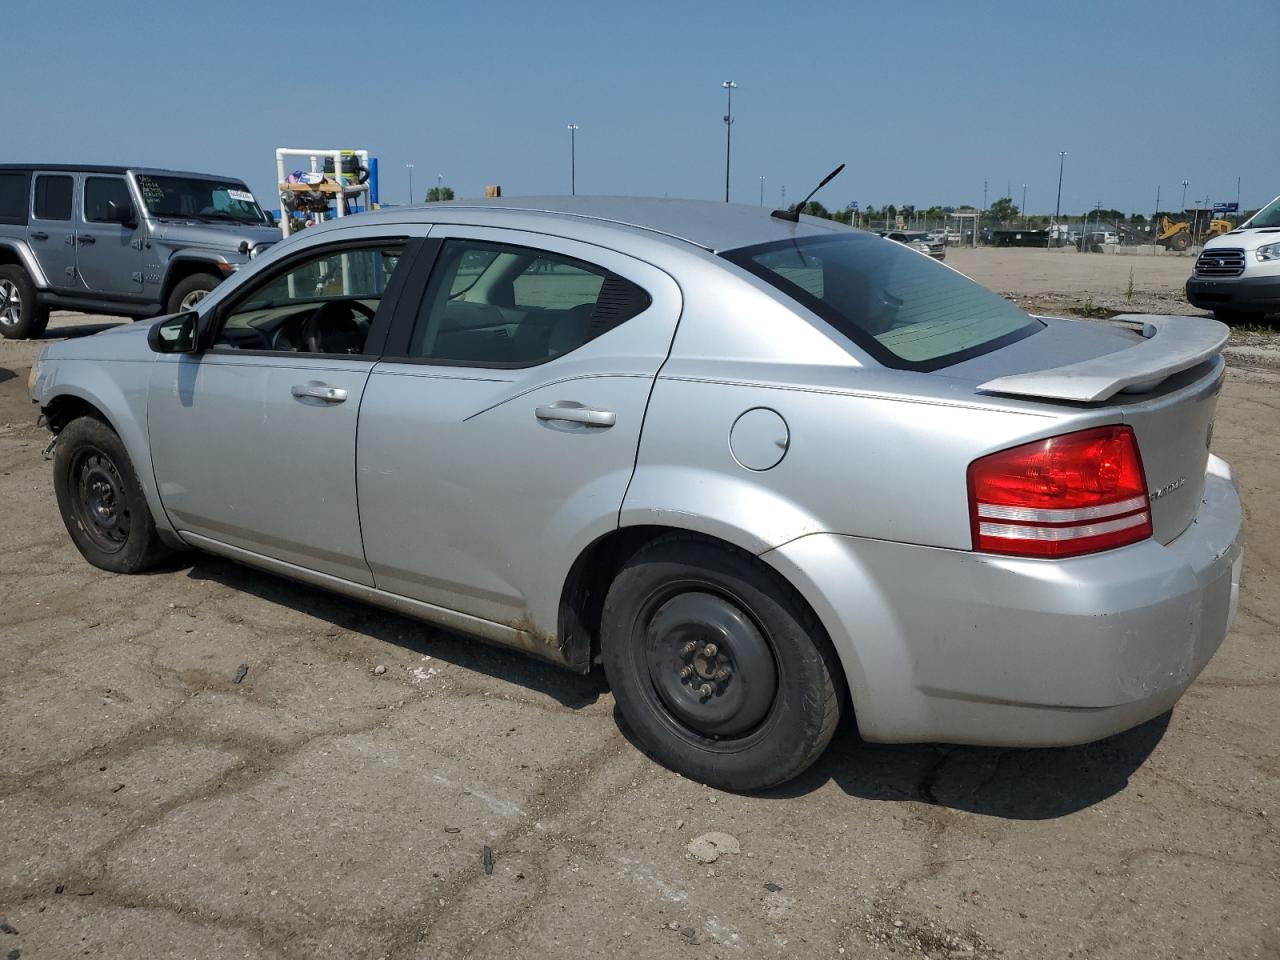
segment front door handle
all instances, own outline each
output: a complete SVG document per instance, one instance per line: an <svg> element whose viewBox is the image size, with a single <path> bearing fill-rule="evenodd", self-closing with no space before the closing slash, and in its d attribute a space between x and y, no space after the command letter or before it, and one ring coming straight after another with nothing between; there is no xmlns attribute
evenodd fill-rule
<svg viewBox="0 0 1280 960"><path fill-rule="evenodd" d="M292 396L299 399L313 399L335 404L344 402L348 396L348 391L342 388L332 387L322 383L306 383L308 384L292 385L291 391Z"/></svg>
<svg viewBox="0 0 1280 960"><path fill-rule="evenodd" d="M589 409L577 404L566 405L555 404L538 406L535 410L535 415L539 420L575 423L593 427L608 428L616 424L616 416L615 412Z"/></svg>
<svg viewBox="0 0 1280 960"><path fill-rule="evenodd" d="M41 241L47 240L49 237L48 233L43 231L34 231L29 234L30 239Z"/></svg>
<svg viewBox="0 0 1280 960"><path fill-rule="evenodd" d="M77 238L78 242L82 244L92 244L96 242L96 238L92 235L78 235Z"/></svg>

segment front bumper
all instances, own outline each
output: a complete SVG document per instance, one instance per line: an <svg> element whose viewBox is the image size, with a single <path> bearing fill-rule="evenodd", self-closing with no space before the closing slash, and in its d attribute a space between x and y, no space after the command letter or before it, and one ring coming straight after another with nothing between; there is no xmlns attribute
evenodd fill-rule
<svg viewBox="0 0 1280 960"><path fill-rule="evenodd" d="M1002 746L1058 746L1092 741L1126 730L1168 710L1202 670L1224 639L1235 613L1243 559L1241 506L1228 465L1210 456L1202 505L1191 525L1167 546L1152 540L1121 549L1062 561L1030 560L825 534L803 537L763 555L804 594L826 626L844 664L861 733L867 740L887 742L936 741Z"/></svg>
<svg viewBox="0 0 1280 960"><path fill-rule="evenodd" d="M1191 304L1202 309L1252 310L1262 312L1280 311L1280 276L1264 276L1221 279L1204 279L1193 277L1186 282L1186 297Z"/></svg>

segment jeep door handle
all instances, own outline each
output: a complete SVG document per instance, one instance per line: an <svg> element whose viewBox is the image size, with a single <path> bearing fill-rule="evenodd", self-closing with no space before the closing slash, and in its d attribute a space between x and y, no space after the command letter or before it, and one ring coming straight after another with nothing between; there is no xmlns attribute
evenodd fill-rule
<svg viewBox="0 0 1280 960"><path fill-rule="evenodd" d="M48 240L49 236L45 231L34 231L29 234L31 239L41 241Z"/></svg>
<svg viewBox="0 0 1280 960"><path fill-rule="evenodd" d="M348 396L348 390L341 388L333 387L320 383L306 383L308 384L292 385L291 391L292 396L299 399L313 399L333 404L344 402Z"/></svg>
<svg viewBox="0 0 1280 960"><path fill-rule="evenodd" d="M552 404L538 406L535 410L535 415L539 420L575 423L593 427L607 428L616 424L616 414L611 411L593 410L577 405L562 405Z"/></svg>
<svg viewBox="0 0 1280 960"><path fill-rule="evenodd" d="M77 238L78 242L84 244L92 244L96 242L96 238L92 235L78 235Z"/></svg>

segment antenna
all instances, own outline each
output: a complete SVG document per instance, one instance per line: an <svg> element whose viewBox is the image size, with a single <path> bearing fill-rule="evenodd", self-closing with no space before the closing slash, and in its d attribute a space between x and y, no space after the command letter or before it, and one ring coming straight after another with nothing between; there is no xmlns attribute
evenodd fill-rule
<svg viewBox="0 0 1280 960"><path fill-rule="evenodd" d="M771 215L772 217L793 222L798 222L800 213L814 195L843 171L845 164L841 163L838 167L825 177L793 211L783 210L774 210Z"/></svg>

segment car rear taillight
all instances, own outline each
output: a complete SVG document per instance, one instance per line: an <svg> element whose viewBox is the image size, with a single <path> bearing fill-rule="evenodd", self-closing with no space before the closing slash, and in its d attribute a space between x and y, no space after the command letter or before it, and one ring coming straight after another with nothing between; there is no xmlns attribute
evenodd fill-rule
<svg viewBox="0 0 1280 960"><path fill-rule="evenodd" d="M974 550L1023 556L1062 558L1114 548L1146 539L1152 535L1150 506L1145 476L1134 433L1129 426L1108 426L1052 437L988 455L972 463L967 473Z"/></svg>

